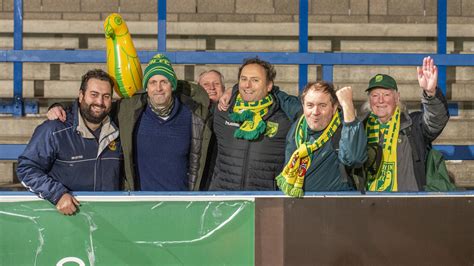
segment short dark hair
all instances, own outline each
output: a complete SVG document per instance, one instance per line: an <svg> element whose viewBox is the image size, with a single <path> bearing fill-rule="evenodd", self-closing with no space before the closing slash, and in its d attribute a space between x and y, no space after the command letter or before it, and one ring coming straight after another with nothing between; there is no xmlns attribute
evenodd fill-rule
<svg viewBox="0 0 474 266"><path fill-rule="evenodd" d="M333 105L338 103L338 100L336 95L336 91L332 83L324 81L318 81L316 82L311 82L306 85L303 90L300 96L300 99L303 104L304 100L304 99L307 93L312 90L316 91L320 91L329 94L331 98L331 102Z"/></svg>
<svg viewBox="0 0 474 266"><path fill-rule="evenodd" d="M94 69L90 70L82 76L82 79L80 89L81 92L84 93L86 92L88 81L91 79L96 79L104 81L107 81L111 86L112 91L111 93L113 94L114 83L114 79L107 73L104 71L100 69Z"/></svg>
<svg viewBox="0 0 474 266"><path fill-rule="evenodd" d="M268 82L273 82L276 76L276 72L273 66L273 65L266 61L262 60L257 57L253 57L255 58L249 58L245 59L242 65L240 66L238 74L238 80L240 80L241 73L243 68L248 65L251 64L255 64L259 65L263 67L266 73L266 77Z"/></svg>

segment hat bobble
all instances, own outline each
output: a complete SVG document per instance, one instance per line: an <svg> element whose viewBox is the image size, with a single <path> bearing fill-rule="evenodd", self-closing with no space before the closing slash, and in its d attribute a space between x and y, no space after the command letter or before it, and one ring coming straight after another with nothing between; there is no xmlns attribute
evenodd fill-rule
<svg viewBox="0 0 474 266"><path fill-rule="evenodd" d="M175 91L177 86L177 77L172 66L170 61L167 57L162 54L157 54L150 60L144 72L143 83L143 88L147 89L148 80L155 75L160 75L164 76L169 80L172 85L172 90Z"/></svg>

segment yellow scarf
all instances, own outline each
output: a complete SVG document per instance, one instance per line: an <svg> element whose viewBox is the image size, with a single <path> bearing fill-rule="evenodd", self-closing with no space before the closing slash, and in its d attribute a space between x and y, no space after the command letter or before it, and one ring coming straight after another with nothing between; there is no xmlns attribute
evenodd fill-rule
<svg viewBox="0 0 474 266"><path fill-rule="evenodd" d="M268 112L269 107L273 104L273 98L269 95L261 100L259 101L248 102L244 101L239 93L236 100L235 104L233 108L233 113L230 114L230 118L233 122L237 122L242 123L239 129L234 132L234 137L249 140L253 140L258 138L261 134L265 132L266 128L266 124L263 118Z"/></svg>
<svg viewBox="0 0 474 266"><path fill-rule="evenodd" d="M368 145L378 145L380 134L383 136L383 150L381 163L376 172L368 171L368 180L367 189L370 191L398 191L397 180L397 143L399 134L400 122L400 109L397 107L394 114L386 124L380 124L378 117L371 112L366 123L366 132L368 140Z"/></svg>
<svg viewBox="0 0 474 266"><path fill-rule="evenodd" d="M302 197L304 194L303 188L305 175L311 164L311 158L313 153L327 142L334 134L341 123L340 116L337 111L329 124L320 136L312 143L306 142L308 127L305 117L302 115L298 122L295 132L295 142L297 148L286 165L281 174L276 177L278 187L287 195L295 197Z"/></svg>

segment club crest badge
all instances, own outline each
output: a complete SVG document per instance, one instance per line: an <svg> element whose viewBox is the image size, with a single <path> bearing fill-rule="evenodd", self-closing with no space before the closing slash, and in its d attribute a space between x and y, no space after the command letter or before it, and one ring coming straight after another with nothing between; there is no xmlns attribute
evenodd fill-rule
<svg viewBox="0 0 474 266"><path fill-rule="evenodd" d="M114 141L112 141L108 146L111 151L115 151L117 149L116 142Z"/></svg>

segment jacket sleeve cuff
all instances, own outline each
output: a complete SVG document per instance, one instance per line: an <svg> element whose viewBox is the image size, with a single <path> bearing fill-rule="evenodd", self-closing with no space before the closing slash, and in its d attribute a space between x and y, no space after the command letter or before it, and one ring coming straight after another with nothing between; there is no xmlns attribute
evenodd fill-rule
<svg viewBox="0 0 474 266"><path fill-rule="evenodd" d="M429 96L424 90L422 93L422 102L425 103L440 102L440 98L445 97L442 94L441 89L438 87L436 87L436 90L435 95L431 96Z"/></svg>
<svg viewBox="0 0 474 266"><path fill-rule="evenodd" d="M53 192L50 196L50 197L45 198L54 205L56 205L60 199L64 194L70 192L64 187L62 187L62 188L58 190Z"/></svg>
<svg viewBox="0 0 474 266"><path fill-rule="evenodd" d="M351 127L356 126L360 123L360 120L356 117L353 121L349 122L344 122L342 118L341 121L342 119L342 125L345 126Z"/></svg>

